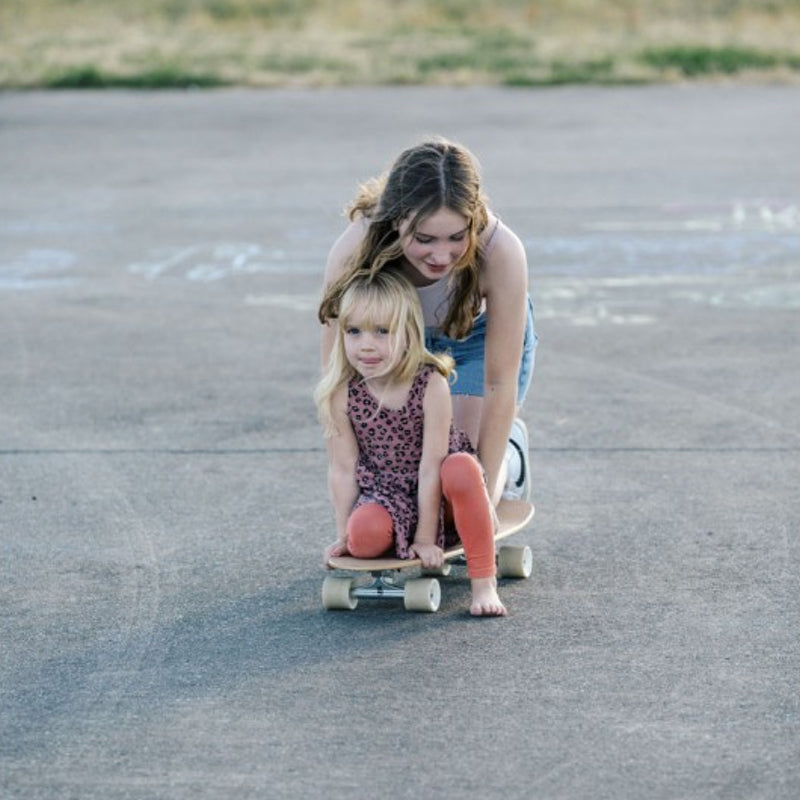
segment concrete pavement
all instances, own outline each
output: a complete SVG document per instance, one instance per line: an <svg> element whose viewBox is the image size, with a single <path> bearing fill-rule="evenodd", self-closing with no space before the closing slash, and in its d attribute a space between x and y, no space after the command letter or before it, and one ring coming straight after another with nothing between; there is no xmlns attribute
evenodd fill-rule
<svg viewBox="0 0 800 800"><path fill-rule="evenodd" d="M777 87L679 86L652 88L527 90L406 88L322 91L1 94L0 115L0 573L2 596L0 786L6 798L343 798L356 794L455 798L795 798L800 790L798 710L800 407L800 207L797 90ZM534 576L502 587L510 617L478 622L464 615L469 590L462 579L446 583L438 615L410 615L395 605L362 603L353 614L320 609L321 551L331 536L323 448L310 397L317 370L315 308L323 260L357 182L384 168L398 150L432 132L458 138L480 155L492 205L526 242L541 341L533 387L523 415L532 432L536 519L520 538L534 549Z"/></svg>

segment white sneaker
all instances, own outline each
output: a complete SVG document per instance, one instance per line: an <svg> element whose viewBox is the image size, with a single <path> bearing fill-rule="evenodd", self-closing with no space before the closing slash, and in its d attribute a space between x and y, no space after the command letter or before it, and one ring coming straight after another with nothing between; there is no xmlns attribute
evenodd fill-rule
<svg viewBox="0 0 800 800"><path fill-rule="evenodd" d="M508 474L505 488L502 497L508 499L521 499L526 501L530 499L531 485L529 443L528 430L523 420L516 417L512 424L506 451L507 470Z"/></svg>

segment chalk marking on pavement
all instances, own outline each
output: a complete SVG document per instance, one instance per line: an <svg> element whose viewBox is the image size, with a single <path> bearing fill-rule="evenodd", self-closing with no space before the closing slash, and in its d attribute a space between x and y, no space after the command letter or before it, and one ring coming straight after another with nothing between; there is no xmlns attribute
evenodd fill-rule
<svg viewBox="0 0 800 800"><path fill-rule="evenodd" d="M245 305L252 306L267 306L283 308L303 312L313 311L318 307L319 301L317 297L313 295L267 294L269 295L247 295L244 300Z"/></svg>
<svg viewBox="0 0 800 800"><path fill-rule="evenodd" d="M742 230L774 232L783 231L791 231L800 229L800 210L795 204L771 203L760 201L745 202L737 200L719 214L707 213L702 216L690 216L680 219L619 220L590 222L583 226L589 230L607 232L624 232L628 231L647 232L720 232L726 230Z"/></svg>
<svg viewBox="0 0 800 800"><path fill-rule="evenodd" d="M0 290L24 291L33 289L72 285L78 283L80 279L72 275L63 275L77 263L77 256L66 249L28 249L18 258L8 263L0 264Z"/></svg>
<svg viewBox="0 0 800 800"><path fill-rule="evenodd" d="M209 283L238 275L249 275L259 273L281 273L287 270L287 253L281 248L266 250L259 244L250 242L222 242L200 244L169 251L155 251L151 258L129 264L127 268L130 273L143 275L150 281L174 272L189 281Z"/></svg>

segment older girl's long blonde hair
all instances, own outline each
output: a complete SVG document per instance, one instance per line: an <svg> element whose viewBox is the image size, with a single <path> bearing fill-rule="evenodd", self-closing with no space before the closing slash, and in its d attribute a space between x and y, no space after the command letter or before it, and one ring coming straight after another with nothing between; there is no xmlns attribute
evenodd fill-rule
<svg viewBox="0 0 800 800"><path fill-rule="evenodd" d="M401 153L386 175L366 182L348 211L350 218L365 217L369 223L364 239L341 277L328 285L319 310L319 318L323 324L337 316L341 295L353 276L360 273L374 274L384 268L402 265L403 247L398 233L400 223L406 220L412 233L425 218L442 208L450 209L467 220L467 247L452 272L453 294L451 304L443 324L444 333L453 338L463 338L470 332L482 302L479 281L482 256L478 242L488 220L487 200L482 190L478 161L461 145L440 138L424 142Z"/></svg>
<svg viewBox="0 0 800 800"><path fill-rule="evenodd" d="M386 268L374 274L356 273L342 291L338 304L338 314L335 321L336 335L326 369L314 392L314 398L325 434L329 438L337 433L333 418L332 401L336 392L358 374L347 359L344 342L345 332L356 309L361 313L361 324L386 326L389 330L393 348L402 343L404 350L394 353L389 371L394 381L398 383L410 382L422 367L430 365L447 378L453 373L453 360L449 355L432 353L425 348L423 315L417 291L411 283L397 268Z"/></svg>

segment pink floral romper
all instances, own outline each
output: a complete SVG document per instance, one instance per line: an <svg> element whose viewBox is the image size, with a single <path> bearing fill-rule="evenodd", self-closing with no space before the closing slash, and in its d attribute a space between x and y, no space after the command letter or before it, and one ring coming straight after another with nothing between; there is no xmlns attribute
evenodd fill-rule
<svg viewBox="0 0 800 800"><path fill-rule="evenodd" d="M398 558L410 558L409 547L413 542L418 520L418 480L423 441L423 399L428 382L434 368L427 365L419 371L414 379L403 407L398 410L382 407L359 377L351 379L348 385L347 413L355 433L359 449L356 475L360 493L353 510L367 503L376 502L389 512L394 524L395 551ZM466 434L450 425L449 453L465 451L474 454L474 450ZM455 543L459 539L451 526L445 526L444 506L442 502L437 543L442 547Z"/></svg>

